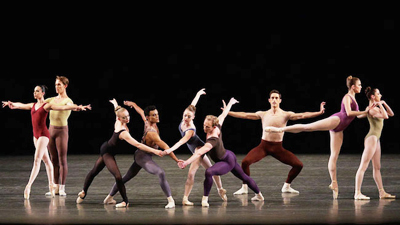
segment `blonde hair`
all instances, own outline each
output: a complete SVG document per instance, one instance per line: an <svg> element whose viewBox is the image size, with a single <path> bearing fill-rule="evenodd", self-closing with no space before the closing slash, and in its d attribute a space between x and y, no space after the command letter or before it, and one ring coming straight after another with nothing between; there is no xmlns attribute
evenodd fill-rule
<svg viewBox="0 0 400 225"><path fill-rule="evenodd" d="M207 115L206 118L206 120L208 120L212 122L212 125L213 127L218 125L219 124L219 120L218 117L217 117L213 115Z"/></svg>
<svg viewBox="0 0 400 225"><path fill-rule="evenodd" d="M127 111L124 107L119 106L118 105L115 109L116 116L120 117L120 113Z"/></svg>
<svg viewBox="0 0 400 225"><path fill-rule="evenodd" d="M196 112L196 107L194 105L190 105L185 109L187 110L194 113Z"/></svg>
<svg viewBox="0 0 400 225"><path fill-rule="evenodd" d="M56 76L56 80L58 80L64 84L66 86L70 85L69 84L69 79L67 77L63 76Z"/></svg>
<svg viewBox="0 0 400 225"><path fill-rule="evenodd" d="M356 77L354 77L350 75L351 76L348 76L346 80L346 84L349 90L350 88L351 90L352 85L356 85L354 84L360 79Z"/></svg>

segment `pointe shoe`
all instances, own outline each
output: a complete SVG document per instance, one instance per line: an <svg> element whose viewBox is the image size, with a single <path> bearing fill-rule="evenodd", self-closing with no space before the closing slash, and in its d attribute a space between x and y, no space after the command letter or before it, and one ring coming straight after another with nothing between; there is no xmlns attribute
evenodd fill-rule
<svg viewBox="0 0 400 225"><path fill-rule="evenodd" d="M209 207L208 198L208 196L203 196L201 204L202 204L202 207Z"/></svg>
<svg viewBox="0 0 400 225"><path fill-rule="evenodd" d="M168 202L168 203L165 207L165 209L168 209L175 208L175 202L172 196L171 196L167 198Z"/></svg>
<svg viewBox="0 0 400 225"><path fill-rule="evenodd" d="M108 195L104 200L103 203L106 204L116 204L116 200L113 199L113 196Z"/></svg>
<svg viewBox="0 0 400 225"><path fill-rule="evenodd" d="M67 195L65 191L65 185L61 185L60 183L59 188L59 195L62 196L66 196Z"/></svg>
<svg viewBox="0 0 400 225"><path fill-rule="evenodd" d="M222 189L218 189L218 193L220 197L221 197L224 202L226 202L228 200L226 194L227 190L226 192L226 189L220 188Z"/></svg>
<svg viewBox="0 0 400 225"><path fill-rule="evenodd" d="M24 191L24 199L29 199L30 197L31 187L27 185Z"/></svg>
<svg viewBox="0 0 400 225"><path fill-rule="evenodd" d="M123 201L124 202L119 203L114 206L117 208L127 208L129 205L129 203L127 203Z"/></svg>
<svg viewBox="0 0 400 225"><path fill-rule="evenodd" d="M194 204L194 203L189 201L188 198L189 197L184 196L182 200L182 205L187 206L193 206Z"/></svg>
<svg viewBox="0 0 400 225"><path fill-rule="evenodd" d="M261 192L257 194L255 194L255 195L252 199L251 197L251 201L264 201L264 198Z"/></svg>
<svg viewBox="0 0 400 225"><path fill-rule="evenodd" d="M361 193L357 193L359 194L355 194L354 197L355 200L370 200L370 197L366 196Z"/></svg>
<svg viewBox="0 0 400 225"><path fill-rule="evenodd" d="M379 198L382 199L394 199L397 197L394 195L392 195L388 193L384 192L382 195L380 192Z"/></svg>
<svg viewBox="0 0 400 225"><path fill-rule="evenodd" d="M248 188L247 184L243 184L241 188L237 191L232 194L234 195L239 195L248 194Z"/></svg>
<svg viewBox="0 0 400 225"><path fill-rule="evenodd" d="M329 186L329 187L332 191L333 197L333 199L337 199L338 198L339 188L337 187L335 188L334 189L332 184L335 183L337 183L336 181L332 181L332 182Z"/></svg>
<svg viewBox="0 0 400 225"><path fill-rule="evenodd" d="M286 183L285 183L282 188L281 191L283 193L292 193L299 194L299 191L296 190L290 187L290 184Z"/></svg>
<svg viewBox="0 0 400 225"><path fill-rule="evenodd" d="M78 204L82 203L84 199L86 196L85 192L82 190L82 191L78 193L78 198L76 200L77 205Z"/></svg>

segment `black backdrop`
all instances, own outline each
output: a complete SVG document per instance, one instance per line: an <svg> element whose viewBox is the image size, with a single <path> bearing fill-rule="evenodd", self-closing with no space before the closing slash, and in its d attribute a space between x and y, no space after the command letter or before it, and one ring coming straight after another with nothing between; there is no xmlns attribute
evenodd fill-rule
<svg viewBox="0 0 400 225"><path fill-rule="evenodd" d="M206 114L219 115L223 99L227 102L232 95L240 101L232 110L252 112L269 109L268 94L271 89L278 89L282 94L282 109L295 112L318 111L320 102L327 101L325 114L313 119L294 121L287 124L306 123L327 117L340 110L341 98L348 92L345 83L348 74L361 78L363 87L372 86L380 89L383 97L397 114L398 110L396 95L398 67L398 38L395 19L389 14L376 15L334 14L304 14L276 17L257 16L214 19L198 18L192 21L180 18L173 22L159 18L151 22L136 21L128 16L115 19L110 22L110 18L97 15L96 19L83 15L79 22L67 20L54 22L46 17L46 25L38 27L34 22L24 21L20 26L10 25L5 28L10 34L2 51L3 59L0 96L2 100L33 102L33 89L38 83L50 87L46 97L55 96L54 83L56 75L64 75L70 79L70 86L66 89L69 96L75 103L92 105L93 110L88 112L73 112L69 120L70 137L69 142L69 154L98 153L100 145L111 137L115 116L109 99L116 98L121 105L124 99L134 101L143 108L148 105L156 105L160 114L160 130L162 139L171 146L180 138L177 128L184 110L199 89L206 88L207 95L200 98L195 121L200 137L205 138L201 125ZM1 155L33 154L32 130L29 111L0 109L2 150ZM228 117L223 127L225 147L237 153L246 153L260 143L261 135L261 121L244 120ZM329 132L312 132L314 133L285 134L284 147L295 153L329 153ZM356 119L345 131L342 153L361 153L363 149L363 140L369 128L367 119ZM398 135L399 122L396 116L386 121L381 141L383 153L398 153L399 148ZM132 108L130 128L132 136L139 141L143 130L143 122ZM360 109L365 109L369 101L362 92L356 96ZM133 147L123 146L126 153L133 152ZM188 153L186 147L181 147L177 153Z"/></svg>

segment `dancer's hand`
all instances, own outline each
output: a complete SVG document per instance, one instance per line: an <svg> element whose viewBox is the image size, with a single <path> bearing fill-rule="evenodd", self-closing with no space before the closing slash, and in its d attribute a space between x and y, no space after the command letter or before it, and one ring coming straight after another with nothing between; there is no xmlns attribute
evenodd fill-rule
<svg viewBox="0 0 400 225"><path fill-rule="evenodd" d="M157 149L155 154L159 156L160 157L162 157L166 155L165 151L158 150Z"/></svg>
<svg viewBox="0 0 400 225"><path fill-rule="evenodd" d="M135 103L131 101L124 101L124 105L129 106L131 108L133 108Z"/></svg>
<svg viewBox="0 0 400 225"><path fill-rule="evenodd" d="M12 102L9 101L2 101L2 106L4 109L7 105L8 106L10 107L10 103Z"/></svg>
<svg viewBox="0 0 400 225"><path fill-rule="evenodd" d="M204 92L205 88L202 89L197 92L197 95L206 95L206 94L205 90Z"/></svg>
<svg viewBox="0 0 400 225"><path fill-rule="evenodd" d="M187 165L186 161L184 161L180 160L179 162L178 160L178 166L182 169L184 169Z"/></svg>
<svg viewBox="0 0 400 225"><path fill-rule="evenodd" d="M114 109L115 108L119 105L118 104L115 98L114 98L111 100L108 101L114 105Z"/></svg>
<svg viewBox="0 0 400 225"><path fill-rule="evenodd" d="M229 102L228 104L233 105L237 103L239 103L239 101L238 101L233 97L232 97ZM225 104L225 103L224 102L224 104Z"/></svg>
<svg viewBox="0 0 400 225"><path fill-rule="evenodd" d="M320 105L320 113L323 114L325 113L325 108L324 107L326 104L326 102L322 102Z"/></svg>

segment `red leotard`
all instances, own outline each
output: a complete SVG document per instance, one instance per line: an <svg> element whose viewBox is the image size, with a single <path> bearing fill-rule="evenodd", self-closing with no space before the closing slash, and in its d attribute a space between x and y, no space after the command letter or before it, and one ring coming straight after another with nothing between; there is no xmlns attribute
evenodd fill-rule
<svg viewBox="0 0 400 225"><path fill-rule="evenodd" d="M39 109L35 110L35 106L36 104L35 102L31 110L31 115L33 131L33 134L36 139L39 139L39 137L44 136L49 138L50 136L49 131L46 125L46 120L48 113L44 108L43 108L46 103L43 104Z"/></svg>

